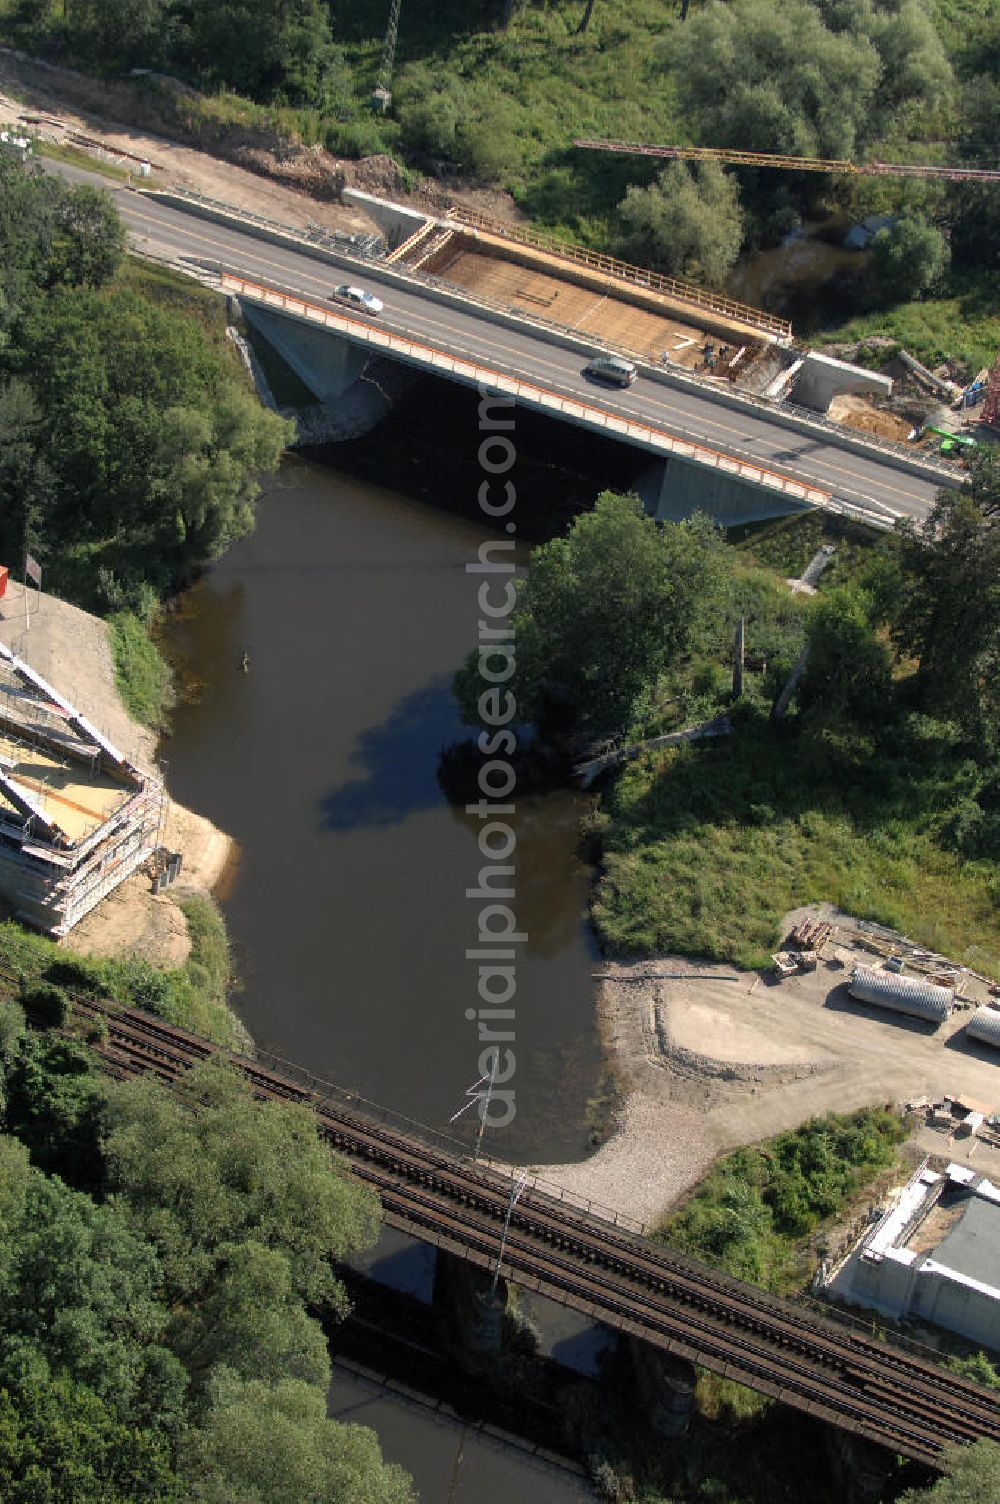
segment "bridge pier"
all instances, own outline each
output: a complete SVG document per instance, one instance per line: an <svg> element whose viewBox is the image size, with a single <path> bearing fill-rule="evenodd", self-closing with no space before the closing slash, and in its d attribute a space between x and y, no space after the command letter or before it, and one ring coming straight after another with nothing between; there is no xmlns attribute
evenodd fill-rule
<svg viewBox="0 0 1000 1504"><path fill-rule="evenodd" d="M499 1279L493 1292L493 1274L437 1248L432 1304L442 1319L446 1345L456 1352L462 1362L474 1367L492 1363L501 1350L504 1318L507 1308L508 1292L505 1280Z"/></svg>
<svg viewBox="0 0 1000 1504"><path fill-rule="evenodd" d="M240 305L247 323L265 339L321 403L341 397L356 382L372 357L365 347L341 338L327 329L316 328L301 320L245 300Z"/></svg>
<svg viewBox="0 0 1000 1504"><path fill-rule="evenodd" d="M658 462L640 479L639 488L647 513L657 520L678 522L688 518L698 510L705 513L721 526L733 526L794 514L811 509L791 498L753 484L738 477L673 457Z"/></svg>
<svg viewBox="0 0 1000 1504"><path fill-rule="evenodd" d="M831 1426L826 1426L827 1451L833 1473L843 1494L845 1504L876 1504L883 1496L887 1484L896 1466L894 1454L876 1443Z"/></svg>
<svg viewBox="0 0 1000 1504"><path fill-rule="evenodd" d="M629 1357L636 1397L651 1427L663 1439L674 1439L686 1433L694 1400L696 1372L693 1364L664 1352L637 1338L629 1336L625 1340L625 1349Z"/></svg>

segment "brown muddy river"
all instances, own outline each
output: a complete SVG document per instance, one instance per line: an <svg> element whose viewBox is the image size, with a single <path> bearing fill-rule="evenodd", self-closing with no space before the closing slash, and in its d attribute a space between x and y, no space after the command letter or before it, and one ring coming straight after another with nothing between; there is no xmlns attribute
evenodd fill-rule
<svg viewBox="0 0 1000 1504"><path fill-rule="evenodd" d="M482 526L331 468L295 458L265 487L255 535L238 545L188 592L168 629L167 648L194 692L173 713L173 735L162 744L172 793L236 837L241 856L222 899L241 985L234 1001L258 1044L421 1122L443 1129L475 1081L480 1047L465 1011L476 1004L476 971L464 952L476 944L477 904L465 896L480 869L476 822L448 804L436 779L440 750L461 735L449 681L477 633L476 578L464 570L486 535ZM497 1155L526 1160L569 1160L586 1155L586 1104L596 1089L600 1062L593 1012L596 950L585 919L589 873L578 856L578 827L588 802L570 791L516 798L516 912L527 938L518 962L516 1003L516 1119L484 1145Z"/></svg>

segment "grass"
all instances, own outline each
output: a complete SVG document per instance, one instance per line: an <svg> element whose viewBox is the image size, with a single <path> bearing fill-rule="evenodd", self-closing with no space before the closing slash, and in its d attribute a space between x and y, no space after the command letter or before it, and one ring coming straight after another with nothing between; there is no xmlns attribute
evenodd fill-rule
<svg viewBox="0 0 1000 1504"><path fill-rule="evenodd" d="M168 1021L205 1037L226 1048L246 1049L247 1033L227 1005L226 995L230 980L229 946L221 914L210 898L191 895L180 900L191 939L191 953L182 968L162 969L135 955L108 959L83 956L8 921L0 923L0 965L19 976L21 996L26 990L45 984L147 1010Z"/></svg>
<svg viewBox="0 0 1000 1504"><path fill-rule="evenodd" d="M32 151L49 159L84 168L118 183L126 183L130 178L129 171L114 164L103 161L85 150L35 138L32 142ZM151 180L143 180L147 186L153 186Z"/></svg>
<svg viewBox="0 0 1000 1504"><path fill-rule="evenodd" d="M771 570L782 579L799 578L821 545L832 545L836 551L820 577L818 589L823 590L853 582L870 564L873 549L884 543L884 534L821 510L748 526L728 532L727 539L760 568Z"/></svg>
<svg viewBox="0 0 1000 1504"><path fill-rule="evenodd" d="M864 340L874 335L889 337L932 369L944 361L959 362L966 377L971 379L984 367L991 367L1000 348L1000 298L997 293L995 273L985 268L975 273L953 274L947 293L853 318L841 325L824 329L811 337L816 346Z"/></svg>
<svg viewBox="0 0 1000 1504"><path fill-rule="evenodd" d="M994 863L963 861L935 838L952 796L947 779L961 779L961 770L936 764L933 746L915 742L897 764L886 764L862 752L856 758L829 736L814 744L770 723L761 710L738 715L732 737L651 754L627 767L610 797L602 869L591 908L603 945L618 953L642 956L666 952L701 956L750 968L766 965L779 940L782 915L800 904L829 900L854 915L882 922L974 969L1000 977L1000 876Z"/></svg>
<svg viewBox="0 0 1000 1504"><path fill-rule="evenodd" d="M658 1239L777 1294L802 1290L811 1277L825 1228L832 1226L880 1174L899 1165L898 1148L908 1135L900 1116L884 1108L866 1108L849 1115L827 1114L761 1144L740 1149L718 1162L678 1211L670 1216L653 1234Z"/></svg>
<svg viewBox="0 0 1000 1504"><path fill-rule="evenodd" d="M129 715L143 724L154 729L162 729L166 720L166 712L174 701L170 671L140 618L129 611L114 613L107 621L108 637L114 663L116 688Z"/></svg>
<svg viewBox="0 0 1000 1504"><path fill-rule="evenodd" d="M243 368L226 336L227 320L226 300L216 291L169 267L151 263L136 257L126 257L116 275L116 286L137 293L162 308L197 319L218 350L223 350Z"/></svg>

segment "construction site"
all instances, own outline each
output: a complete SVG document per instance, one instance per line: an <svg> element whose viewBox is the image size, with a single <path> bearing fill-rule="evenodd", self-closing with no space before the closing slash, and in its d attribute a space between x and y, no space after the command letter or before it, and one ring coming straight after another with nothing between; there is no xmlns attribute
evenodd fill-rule
<svg viewBox="0 0 1000 1504"><path fill-rule="evenodd" d="M63 937L88 912L139 867L155 857L164 816L163 784L131 763L80 711L6 645L0 643L0 895L16 919L53 937Z"/></svg>
<svg viewBox="0 0 1000 1504"><path fill-rule="evenodd" d="M489 302L529 314L645 359L744 382L766 354L791 337L791 325L785 320L707 289L626 263L615 258L456 206L442 219L429 219L386 257L388 262L441 279Z"/></svg>

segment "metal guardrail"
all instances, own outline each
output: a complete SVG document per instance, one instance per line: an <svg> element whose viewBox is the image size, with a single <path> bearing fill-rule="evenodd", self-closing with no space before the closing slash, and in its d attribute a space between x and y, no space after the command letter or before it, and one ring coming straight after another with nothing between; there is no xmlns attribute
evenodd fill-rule
<svg viewBox="0 0 1000 1504"><path fill-rule="evenodd" d="M614 257L536 230L510 224L461 206L451 206L446 217L457 225L479 230L498 238L556 255L565 260L607 274L638 288L675 298L707 311L716 313L784 339L791 339L792 323L750 305L677 278L633 265Z"/></svg>
<svg viewBox="0 0 1000 1504"><path fill-rule="evenodd" d="M820 414L786 401L777 402L728 383L724 387L716 380L675 365L655 364L646 353L611 343L597 335L583 335L580 330L543 317L521 306L512 306L459 287L433 274L392 264L393 273L419 285L423 285L475 307L512 317L541 330L551 330L595 350L623 354L674 384L688 387L696 393L716 395L780 423L782 411L789 412L796 422L806 424L836 441L868 452L874 457L896 457L926 465L943 486L961 484L967 473L961 465L932 456L917 455L905 444L849 429ZM376 243L368 251L359 247L353 238L315 226L308 232L299 232L255 214L186 189L172 189L168 195L142 190L143 195L154 200L161 196L185 198L235 221L244 221L293 243L297 241L333 252L349 261L354 258L371 263L386 262L385 242L369 236ZM852 515L853 504L837 497L845 515ZM891 526L896 514L891 513L889 522L878 521L877 526ZM886 511L872 497L871 506Z"/></svg>
<svg viewBox="0 0 1000 1504"><path fill-rule="evenodd" d="M832 494L811 482L772 470L744 451L725 452L675 435L651 423L631 418L620 418L592 404L541 387L473 359L458 356L309 302L296 293L286 293L223 271L220 277L221 289L330 329L414 364L429 367L477 386L484 383L493 389L615 436L731 475L788 496L806 505L826 505Z"/></svg>
<svg viewBox="0 0 1000 1504"><path fill-rule="evenodd" d="M230 218L239 220L292 240L301 240L321 248L346 254L355 254L370 260L383 259L386 253L386 242L380 235L342 232L334 231L312 222L303 230L279 223L255 212L211 197L182 186L171 186L170 190L139 190L154 200L161 197L184 199Z"/></svg>

